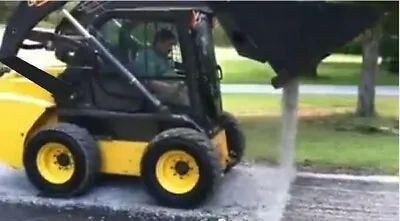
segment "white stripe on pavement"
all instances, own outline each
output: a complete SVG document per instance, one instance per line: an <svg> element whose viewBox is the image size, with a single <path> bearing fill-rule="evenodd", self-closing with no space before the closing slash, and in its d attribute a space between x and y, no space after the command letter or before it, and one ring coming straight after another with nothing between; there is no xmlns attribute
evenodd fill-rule
<svg viewBox="0 0 400 221"><path fill-rule="evenodd" d="M358 87L354 85L345 86L343 85L313 85L305 84L299 86L300 94L320 94L343 95L358 95ZM274 89L271 85L267 84L262 85L260 84L222 84L221 89L223 93L233 93L266 94L281 94L283 89ZM396 96L400 95L399 94L399 86L376 86L376 95Z"/></svg>
<svg viewBox="0 0 400 221"><path fill-rule="evenodd" d="M361 181L370 182L391 183L399 183L399 179L400 180L398 176L385 176L375 175L365 176L359 175L339 174L326 174L322 173L302 172L297 172L296 176L301 177L311 178L326 179L335 179L344 180Z"/></svg>

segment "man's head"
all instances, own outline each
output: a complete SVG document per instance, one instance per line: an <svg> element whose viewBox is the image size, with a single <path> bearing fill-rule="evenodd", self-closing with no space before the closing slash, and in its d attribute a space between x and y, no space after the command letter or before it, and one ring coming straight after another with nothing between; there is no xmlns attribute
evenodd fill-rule
<svg viewBox="0 0 400 221"><path fill-rule="evenodd" d="M162 53L167 55L168 54L171 52L172 48L176 43L176 37L173 32L167 29L161 29L155 34L154 41L154 47Z"/></svg>

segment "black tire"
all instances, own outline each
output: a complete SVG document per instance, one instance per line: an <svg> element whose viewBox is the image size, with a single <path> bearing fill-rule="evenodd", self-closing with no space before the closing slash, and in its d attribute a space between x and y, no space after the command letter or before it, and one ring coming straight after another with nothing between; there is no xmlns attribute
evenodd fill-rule
<svg viewBox="0 0 400 221"><path fill-rule="evenodd" d="M218 153L214 148L210 139L203 134L195 130L186 128L173 128L165 131L156 136L149 144L143 156L141 166L141 174L143 182L149 193L155 198L157 202L165 206L177 208L193 208L205 202L215 192L215 188L217 188L222 175L222 171ZM156 173L156 165L160 158L163 154L175 150L181 150L193 157L195 160L199 169L199 179L192 189L184 193L174 193L164 188L160 183Z"/></svg>
<svg viewBox="0 0 400 221"><path fill-rule="evenodd" d="M68 197L81 195L90 189L100 171L100 154L96 142L87 130L73 124L65 123L60 123L51 127L42 129L39 131L26 143L23 156L23 162L27 176L31 183L39 190L41 195L52 197ZM55 143L63 145L70 152L74 159L73 161L74 169L71 176L67 181L60 183L51 182L44 177L39 171L36 160L39 152L44 145L49 143Z"/></svg>
<svg viewBox="0 0 400 221"><path fill-rule="evenodd" d="M246 141L244 133L235 117L235 116L228 112L225 112L221 115L220 122L225 131L227 139L227 143L228 147L229 155L232 160L231 161L227 166L224 172L227 173L234 167L239 163L241 162L245 152L246 145Z"/></svg>

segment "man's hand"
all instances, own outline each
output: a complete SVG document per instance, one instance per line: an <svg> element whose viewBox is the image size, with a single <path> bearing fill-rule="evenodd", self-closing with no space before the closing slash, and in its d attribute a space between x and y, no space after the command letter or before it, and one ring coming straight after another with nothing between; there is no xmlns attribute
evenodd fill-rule
<svg viewBox="0 0 400 221"><path fill-rule="evenodd" d="M176 93L180 91L184 88L186 87L186 85L184 81L171 82L167 82L158 80L151 80L150 82L149 80L149 85L154 92L157 93L168 93L168 94L172 93Z"/></svg>
<svg viewBox="0 0 400 221"><path fill-rule="evenodd" d="M185 82L183 81L168 82L157 80L152 80L148 82L148 84L152 91L157 97L172 103L176 103L176 102L180 104L189 105L189 101L187 88Z"/></svg>
<svg viewBox="0 0 400 221"><path fill-rule="evenodd" d="M169 86L166 82L157 80L153 80L149 81L149 83L152 88L153 89L157 92L161 92L164 91L169 88Z"/></svg>

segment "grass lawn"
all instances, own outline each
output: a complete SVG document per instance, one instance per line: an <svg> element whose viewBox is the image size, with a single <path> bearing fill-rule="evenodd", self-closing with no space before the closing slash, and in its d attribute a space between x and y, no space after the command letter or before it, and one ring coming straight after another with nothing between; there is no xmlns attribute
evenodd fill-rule
<svg viewBox="0 0 400 221"><path fill-rule="evenodd" d="M273 70L267 65L262 64L258 62L233 56L234 55L225 55L225 53L220 52L219 63L223 69L224 75L223 83L265 83L269 84L271 79L275 74ZM358 84L360 75L361 65L360 61L356 56L338 55L334 55L330 57L318 67L319 78L317 80L304 78L300 80L304 83L326 84L349 85ZM398 85L399 79L398 75L391 74L384 70L380 70L377 79L377 85Z"/></svg>
<svg viewBox="0 0 400 221"><path fill-rule="evenodd" d="M352 96L329 96L301 96L299 116L298 147L296 154L296 161L300 166L315 167L322 169L362 169L377 172L389 173L393 174L398 172L398 135L393 133L379 131L374 133L369 126L383 126L391 128L398 127L398 97L377 97L376 105L380 116L369 120L354 117L351 113L355 106L356 98ZM268 95L224 95L224 103L225 109L235 114L242 124L246 134L248 143L246 155L246 159L252 161L261 161L276 162L277 156L276 148L278 144L280 133L280 96Z"/></svg>

